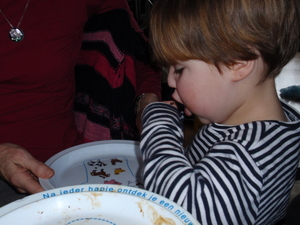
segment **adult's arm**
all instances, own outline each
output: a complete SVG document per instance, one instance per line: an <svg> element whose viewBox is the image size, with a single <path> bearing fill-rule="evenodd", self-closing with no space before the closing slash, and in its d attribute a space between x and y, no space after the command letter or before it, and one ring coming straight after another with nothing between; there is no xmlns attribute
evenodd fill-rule
<svg viewBox="0 0 300 225"><path fill-rule="evenodd" d="M143 94L143 97L139 99L137 103L136 114L136 122L137 126L141 131L141 114L143 111L144 107L148 105L149 103L161 100L161 80L162 74L161 70L153 66L151 62L151 57L149 57L148 61L141 61L136 58L135 61L136 85L136 98ZM94 14L103 13L111 10L118 9L124 9L128 12L132 29L139 34L146 43L148 43L148 40L144 33L140 28L137 22L134 17L133 12L131 11L127 0L101 0L103 1L95 0L88 0L90 5L88 8L88 13L90 16ZM144 50L149 52L149 48Z"/></svg>
<svg viewBox="0 0 300 225"><path fill-rule="evenodd" d="M161 97L161 74L162 76L161 70L157 68L152 66L150 61L151 59L150 57L148 62L143 62L135 59L135 67L137 83L136 86L137 86L136 97L144 93L152 93L157 96L160 101ZM87 0L91 2L92 7L89 7L89 15L101 13L116 9L124 9L128 12L132 29L136 31L147 43L148 39L140 28L137 22L134 17L133 13L130 9L127 0L108 0L110 1L104 0L101 1L97 0ZM149 49L144 50L149 52Z"/></svg>
<svg viewBox="0 0 300 225"><path fill-rule="evenodd" d="M54 171L49 167L43 163L37 160L27 151L23 148L17 145L8 143L3 143L5 144L0 144L0 174L1 178L7 181L16 188L19 192L23 193L27 193L31 194L40 192L44 190L38 182L38 178L50 179L54 175Z"/></svg>

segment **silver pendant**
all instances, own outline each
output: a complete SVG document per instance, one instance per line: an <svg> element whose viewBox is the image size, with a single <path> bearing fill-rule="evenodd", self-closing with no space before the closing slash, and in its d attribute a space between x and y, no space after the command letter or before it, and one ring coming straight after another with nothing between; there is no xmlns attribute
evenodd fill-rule
<svg viewBox="0 0 300 225"><path fill-rule="evenodd" d="M11 40L15 42L19 42L23 40L24 36L24 34L22 30L18 28L12 28L9 32L9 36Z"/></svg>

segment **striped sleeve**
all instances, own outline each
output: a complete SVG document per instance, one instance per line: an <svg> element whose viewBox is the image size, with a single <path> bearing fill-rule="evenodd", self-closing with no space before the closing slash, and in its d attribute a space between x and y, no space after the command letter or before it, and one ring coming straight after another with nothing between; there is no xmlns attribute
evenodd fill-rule
<svg viewBox="0 0 300 225"><path fill-rule="evenodd" d="M143 177L144 183L146 189L162 195L177 203L186 209L202 224L252 224L255 220L257 215L259 200L259 191L262 185L262 180L260 172L251 158L243 148L243 146L232 142L221 142L211 148L209 152L200 154L201 160L192 164L185 155L185 150L183 147L183 134L180 123L179 114L175 108L163 103L153 103L146 108L143 117L143 128L141 144L141 149L145 164Z"/></svg>

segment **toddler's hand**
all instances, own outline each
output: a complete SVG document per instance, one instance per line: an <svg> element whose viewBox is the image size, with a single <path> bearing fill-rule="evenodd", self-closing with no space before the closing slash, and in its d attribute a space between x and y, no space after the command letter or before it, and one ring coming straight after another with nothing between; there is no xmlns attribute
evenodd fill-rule
<svg viewBox="0 0 300 225"><path fill-rule="evenodd" d="M171 101L173 100L169 101L163 101L163 102L172 106L176 108L177 109L178 109L177 104L176 105L175 101Z"/></svg>

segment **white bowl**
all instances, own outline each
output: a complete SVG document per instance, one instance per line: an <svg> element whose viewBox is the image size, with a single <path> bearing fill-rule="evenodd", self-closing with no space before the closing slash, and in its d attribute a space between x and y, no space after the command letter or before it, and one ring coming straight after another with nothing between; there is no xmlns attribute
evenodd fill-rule
<svg viewBox="0 0 300 225"><path fill-rule="evenodd" d="M29 196L0 208L0 224L42 225L52 225L56 224L63 225L142 225L178 225L183 224L192 225L201 225L188 212L178 205L161 196L145 190L133 187L126 186L98 184L99 185L81 185L58 188L50 190Z"/></svg>
<svg viewBox="0 0 300 225"><path fill-rule="evenodd" d="M114 184L138 187L142 188L143 186L141 180L142 156L139 147L139 142L124 140L108 140L88 143L75 146L58 153L44 163L54 169L55 175L50 179L39 179L40 183L45 190L73 185L86 184Z"/></svg>

